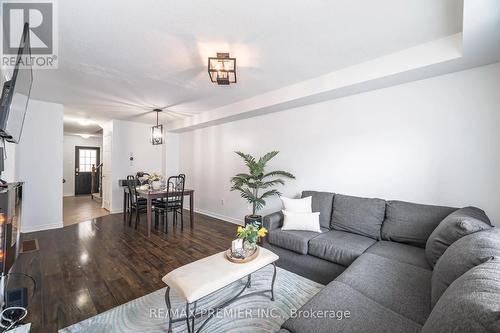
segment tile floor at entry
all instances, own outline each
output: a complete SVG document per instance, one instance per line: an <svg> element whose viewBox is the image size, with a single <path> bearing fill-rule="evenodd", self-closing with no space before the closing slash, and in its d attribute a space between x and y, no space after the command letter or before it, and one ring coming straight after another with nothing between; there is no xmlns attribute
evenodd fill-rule
<svg viewBox="0 0 500 333"><path fill-rule="evenodd" d="M83 195L81 196L76 196L64 197L63 202L63 216L64 226L74 225L73 224L90 220L95 218L104 216L109 215L109 211L101 208L101 203L94 200L88 195Z"/></svg>

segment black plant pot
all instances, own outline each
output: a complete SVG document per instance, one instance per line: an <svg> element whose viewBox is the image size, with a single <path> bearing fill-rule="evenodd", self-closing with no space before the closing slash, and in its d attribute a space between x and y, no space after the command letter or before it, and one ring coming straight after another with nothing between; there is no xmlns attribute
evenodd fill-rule
<svg viewBox="0 0 500 333"><path fill-rule="evenodd" d="M245 222L245 226L247 226L249 224L254 224L258 226L260 228L262 225L262 216L260 215L246 215L244 220Z"/></svg>

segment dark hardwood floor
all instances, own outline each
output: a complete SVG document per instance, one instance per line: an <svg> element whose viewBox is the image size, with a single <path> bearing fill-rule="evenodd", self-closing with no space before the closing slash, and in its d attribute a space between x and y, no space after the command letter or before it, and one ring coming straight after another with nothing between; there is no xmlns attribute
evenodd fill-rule
<svg viewBox="0 0 500 333"><path fill-rule="evenodd" d="M41 249L37 252L21 254L12 271L29 274L36 279L37 289L29 307L29 315L24 322L32 322L32 332L53 332L124 303L164 287L161 278L171 270L193 261L227 249L235 235L236 225L195 213L195 223L194 230L189 229L189 214L185 211L185 230L180 232L180 226L173 228L170 221L169 234L154 230L150 239L145 236L144 230L137 230L124 224L122 214L114 214L54 230L23 234L23 239L37 238ZM27 286L29 281L21 276L13 275L9 287L22 282ZM146 218L142 216L140 225L144 225Z"/></svg>

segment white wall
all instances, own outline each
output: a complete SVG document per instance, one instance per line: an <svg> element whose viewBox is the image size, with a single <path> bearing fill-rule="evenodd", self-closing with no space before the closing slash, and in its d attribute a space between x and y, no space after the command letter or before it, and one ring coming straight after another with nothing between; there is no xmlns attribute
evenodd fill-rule
<svg viewBox="0 0 500 333"><path fill-rule="evenodd" d="M111 204L112 196L112 167L113 169L112 160L112 152L113 126L113 122L109 121L102 125L103 131L103 147L102 152L103 156L102 183L102 188L103 194L102 199L102 207L110 211L112 210Z"/></svg>
<svg viewBox="0 0 500 333"><path fill-rule="evenodd" d="M12 143L6 142L5 143L5 150L4 171L1 178L1 179L8 182L14 182L16 179L16 149L17 145Z"/></svg>
<svg viewBox="0 0 500 333"><path fill-rule="evenodd" d="M100 149L100 161L103 162L102 153L102 137L90 137L86 139L76 135L64 135L63 144L63 176L66 181L63 186L64 196L74 196L75 192L75 146L97 147L101 148Z"/></svg>
<svg viewBox="0 0 500 333"><path fill-rule="evenodd" d="M232 152L239 150L259 156L271 150L279 150L280 154L269 165L269 169L282 169L295 173L297 180L288 182L282 190L286 196L296 196L304 189L322 190L361 196L404 200L424 203L456 206L475 205L485 209L495 224L500 224L500 63L356 95L295 109L191 131L180 134L180 171L187 174L187 186L195 189L195 208L199 211L238 222L250 209L237 193L229 191L229 178L238 172L246 171L242 161ZM278 198L269 201L264 213L277 210L280 206Z"/></svg>
<svg viewBox="0 0 500 333"><path fill-rule="evenodd" d="M163 145L157 145L153 146L150 141L150 137L151 125L139 123L117 120L112 120L112 149L111 153L112 175L111 186L112 190L111 201L111 212L115 213L123 211L123 189L117 185L120 179L126 179L127 175L135 175L137 171L141 171L162 173L164 169L163 163L164 155L164 150ZM131 153L134 158L133 163L129 160Z"/></svg>
<svg viewBox="0 0 500 333"><path fill-rule="evenodd" d="M180 173L179 168L179 134L173 133L166 133L165 136L165 174L168 178L168 176L178 175Z"/></svg>
<svg viewBox="0 0 500 333"><path fill-rule="evenodd" d="M20 142L16 147L15 158L15 175L17 180L25 182L23 194L22 225L22 232L28 232L61 227L63 226L63 209L62 205L63 187L62 181L63 177L63 105L45 102L30 99Z"/></svg>

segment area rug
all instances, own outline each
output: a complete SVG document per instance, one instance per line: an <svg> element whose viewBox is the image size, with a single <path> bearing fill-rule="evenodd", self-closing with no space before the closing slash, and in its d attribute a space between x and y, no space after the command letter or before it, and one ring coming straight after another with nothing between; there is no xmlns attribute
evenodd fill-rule
<svg viewBox="0 0 500 333"><path fill-rule="evenodd" d="M277 268L277 275L275 285L275 302L271 301L269 295L255 295L238 300L219 312L203 327L202 332L220 333L225 332L277 332L285 320L310 299L324 286L285 270ZM164 298L166 287L155 292L139 298L61 330L59 332L63 333L86 332L92 333L111 332L166 332L168 327L168 316ZM197 310L203 311L231 298L246 284L246 279L236 282L198 302ZM244 294L269 288L272 276L272 267L268 266L253 274L251 287L247 289ZM185 304L172 290L171 299L174 315L185 315ZM173 333L182 333L187 332L186 322L182 321L173 325ZM205 316L195 320L196 330L207 317Z"/></svg>

